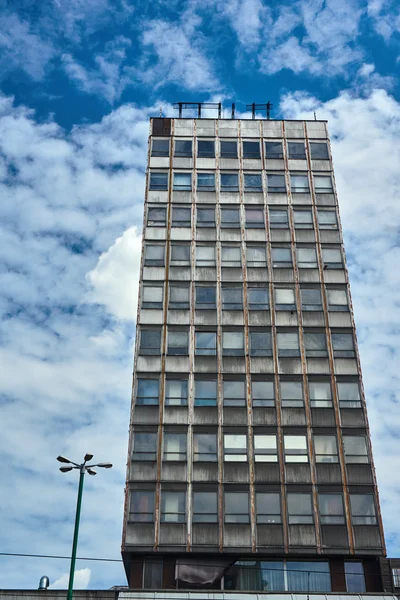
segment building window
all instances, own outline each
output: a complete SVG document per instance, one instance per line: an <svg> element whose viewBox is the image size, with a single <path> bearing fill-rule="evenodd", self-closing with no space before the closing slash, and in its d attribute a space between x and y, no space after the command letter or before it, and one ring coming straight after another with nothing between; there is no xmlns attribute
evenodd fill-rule
<svg viewBox="0 0 400 600"><path fill-rule="evenodd" d="M343 435L343 442L345 458L345 461L347 464L352 463L362 463L364 464L369 463L368 451L367 448L366 437L358 435Z"/></svg>
<svg viewBox="0 0 400 600"><path fill-rule="evenodd" d="M287 493L288 513L288 519L289 525L298 524L313 524L313 516L311 494L307 493Z"/></svg>
<svg viewBox="0 0 400 600"><path fill-rule="evenodd" d="M269 310L269 292L268 287L257 287L249 286L247 289L247 302L249 310Z"/></svg>
<svg viewBox="0 0 400 600"><path fill-rule="evenodd" d="M169 139L153 139L152 142L152 149L151 156L154 157L168 157L169 155Z"/></svg>
<svg viewBox="0 0 400 600"><path fill-rule="evenodd" d="M400 587L400 568L393 568L392 570L392 574L394 586L396 588Z"/></svg>
<svg viewBox="0 0 400 600"><path fill-rule="evenodd" d="M172 213L172 227L191 227L191 208L187 207L183 207L173 206Z"/></svg>
<svg viewBox="0 0 400 600"><path fill-rule="evenodd" d="M194 405L198 407L207 406L216 406L217 402L217 383L216 379L204 380L206 379L196 379L195 384L195 388Z"/></svg>
<svg viewBox="0 0 400 600"><path fill-rule="evenodd" d="M312 211L310 210L293 210L294 225L296 229L311 229L314 227Z"/></svg>
<svg viewBox="0 0 400 600"><path fill-rule="evenodd" d="M282 408L301 408L304 406L303 387L303 383L300 381L281 381L280 384L281 400L281 404Z"/></svg>
<svg viewBox="0 0 400 600"><path fill-rule="evenodd" d="M241 250L240 246L221 246L221 267L241 267Z"/></svg>
<svg viewBox="0 0 400 600"><path fill-rule="evenodd" d="M296 357L300 356L299 340L297 332L278 332L277 337L278 353L279 357Z"/></svg>
<svg viewBox="0 0 400 600"><path fill-rule="evenodd" d="M215 208L197 207L197 227L208 227L215 228Z"/></svg>
<svg viewBox="0 0 400 600"><path fill-rule="evenodd" d="M332 339L333 353L336 358L341 357L355 357L354 341L352 333L332 333L331 336Z"/></svg>
<svg viewBox="0 0 400 600"><path fill-rule="evenodd" d="M253 407L275 407L275 400L274 381L260 381L256 380L252 382L251 389L252 401Z"/></svg>
<svg viewBox="0 0 400 600"><path fill-rule="evenodd" d="M319 503L320 521L322 525L341 525L345 523L344 514L343 498L341 493L319 493Z"/></svg>
<svg viewBox="0 0 400 600"><path fill-rule="evenodd" d="M266 159L282 159L283 157L283 153L282 142L274 142L268 141L266 142L265 143L265 155Z"/></svg>
<svg viewBox="0 0 400 600"><path fill-rule="evenodd" d="M188 285L184 285L170 284L169 293L169 309L175 309L179 310L184 309L189 309L190 303L190 289Z"/></svg>
<svg viewBox="0 0 400 600"><path fill-rule="evenodd" d="M192 140L175 140L175 149L174 153L175 157L192 157Z"/></svg>
<svg viewBox="0 0 400 600"><path fill-rule="evenodd" d="M288 142L288 158L291 159L306 159L306 155L304 142Z"/></svg>
<svg viewBox="0 0 400 600"><path fill-rule="evenodd" d="M294 289L290 288L275 288L275 310L285 310L296 311L296 302L295 293Z"/></svg>
<svg viewBox="0 0 400 600"><path fill-rule="evenodd" d="M244 336L243 331L223 331L222 338L223 356L244 356Z"/></svg>
<svg viewBox="0 0 400 600"><path fill-rule="evenodd" d="M243 291L242 287L222 287L222 306L223 310L243 310Z"/></svg>
<svg viewBox="0 0 400 600"><path fill-rule="evenodd" d="M349 311L347 292L345 288L341 289L331 289L327 288L328 309L331 311Z"/></svg>
<svg viewBox="0 0 400 600"><path fill-rule="evenodd" d="M196 304L195 306L197 310L205 310L216 309L216 286L196 286Z"/></svg>
<svg viewBox="0 0 400 600"><path fill-rule="evenodd" d="M239 208L235 208L233 209L221 209L221 228L240 228L240 215Z"/></svg>
<svg viewBox="0 0 400 600"><path fill-rule="evenodd" d="M201 491L193 491L193 523L218 523L218 499L216 491L209 492Z"/></svg>
<svg viewBox="0 0 400 600"><path fill-rule="evenodd" d="M320 229L338 229L337 215L336 210L318 209L318 224Z"/></svg>
<svg viewBox="0 0 400 600"><path fill-rule="evenodd" d="M329 435L314 435L314 446L316 463L338 463L338 455L337 440L335 436Z"/></svg>
<svg viewBox="0 0 400 600"><path fill-rule="evenodd" d="M247 267L265 268L267 266L266 249L265 245L263 246L250 246L248 245L246 249L247 255Z"/></svg>
<svg viewBox="0 0 400 600"><path fill-rule="evenodd" d="M159 401L159 379L150 379L140 378L137 382L136 405L158 405Z"/></svg>
<svg viewBox="0 0 400 600"><path fill-rule="evenodd" d="M255 357L272 356L272 348L271 333L264 331L250 331L249 337L250 345L250 356Z"/></svg>
<svg viewBox="0 0 400 600"><path fill-rule="evenodd" d="M282 174L267 174L267 185L268 193L286 193L286 189L285 176Z"/></svg>
<svg viewBox="0 0 400 600"><path fill-rule="evenodd" d="M307 175L295 174L290 174L291 188L291 193L309 193L309 181Z"/></svg>
<svg viewBox="0 0 400 600"><path fill-rule="evenodd" d="M277 524L281 523L280 493L274 493L256 492L256 518L257 524Z"/></svg>
<svg viewBox="0 0 400 600"><path fill-rule="evenodd" d="M217 462L217 435L213 433L199 433L195 432L193 436L193 446L194 462Z"/></svg>
<svg viewBox="0 0 400 600"><path fill-rule="evenodd" d="M237 157L237 142L235 141L221 141L220 144L220 154L221 158L229 158L236 159Z"/></svg>
<svg viewBox="0 0 400 600"><path fill-rule="evenodd" d="M339 248L322 248L322 260L325 268L342 269L343 267L343 263L341 251Z"/></svg>
<svg viewBox="0 0 400 600"><path fill-rule="evenodd" d="M232 173L221 173L220 177L221 185L221 192L234 192L239 191L238 174Z"/></svg>
<svg viewBox="0 0 400 600"><path fill-rule="evenodd" d="M215 246L202 246L196 245L196 267L215 267Z"/></svg>
<svg viewBox="0 0 400 600"><path fill-rule="evenodd" d="M164 432L164 440L163 461L186 461L186 457L187 437L186 433L180 433L172 432L168 433Z"/></svg>
<svg viewBox="0 0 400 600"><path fill-rule="evenodd" d="M315 592L331 592L331 579L329 565L329 561L287 561L286 565L287 571L287 582L288 590L295 592L303 591L304 593ZM311 520L306 522L312 522L312 515Z"/></svg>
<svg viewBox="0 0 400 600"><path fill-rule="evenodd" d="M204 331L196 331L195 336L195 353L197 356L204 355L216 355L216 332Z"/></svg>
<svg viewBox="0 0 400 600"><path fill-rule="evenodd" d="M147 329L141 329L140 334L140 342L139 355L160 355L161 337L161 330Z"/></svg>
<svg viewBox="0 0 400 600"><path fill-rule="evenodd" d="M246 207L245 211L246 221L246 228L259 228L264 229L265 225L264 220L264 212L262 208Z"/></svg>
<svg viewBox="0 0 400 600"><path fill-rule="evenodd" d="M322 193L329 194L333 193L332 181L330 176L314 176L314 184L315 192L318 193Z"/></svg>
<svg viewBox="0 0 400 600"><path fill-rule="evenodd" d="M129 520L136 522L154 522L154 491L146 490L131 490L130 505Z"/></svg>
<svg viewBox="0 0 400 600"><path fill-rule="evenodd" d="M156 461L157 439L157 432L149 432L137 431L134 435L133 459L139 461Z"/></svg>
<svg viewBox="0 0 400 600"><path fill-rule="evenodd" d="M223 398L224 406L232 406L237 407L246 405L246 384L244 380L240 381L224 380L223 385Z"/></svg>
<svg viewBox="0 0 400 600"><path fill-rule="evenodd" d="M242 142L243 146L243 158L255 159L259 159L261 158L260 153L260 146L259 141L244 141Z"/></svg>
<svg viewBox="0 0 400 600"><path fill-rule="evenodd" d="M248 492L240 491L230 491L232 492L225 491L224 498L224 517L225 523L250 523L249 510L249 501Z"/></svg>
<svg viewBox="0 0 400 600"><path fill-rule="evenodd" d="M157 286L149 284L143 284L142 293L142 309L163 309L163 286L161 285Z"/></svg>
<svg viewBox="0 0 400 600"><path fill-rule="evenodd" d="M317 268L318 266L316 250L315 248L311 248L297 247L297 261L299 269L306 268Z"/></svg>
<svg viewBox="0 0 400 600"><path fill-rule="evenodd" d="M278 462L277 445L276 435L270 435L254 434L254 458L255 462Z"/></svg>
<svg viewBox="0 0 400 600"><path fill-rule="evenodd" d="M192 187L192 177L191 173L187 173L175 172L174 175L173 191L191 191Z"/></svg>
<svg viewBox="0 0 400 600"><path fill-rule="evenodd" d="M284 440L285 462L288 463L308 463L308 459L307 440L305 435L284 435Z"/></svg>
<svg viewBox="0 0 400 600"><path fill-rule="evenodd" d="M271 248L271 252L273 268L292 268L292 258L291 251L290 247L275 247L277 246Z"/></svg>
<svg viewBox="0 0 400 600"><path fill-rule="evenodd" d="M165 245L158 245L146 244L144 251L145 256L144 257L144 266L164 266L165 256Z"/></svg>
<svg viewBox="0 0 400 600"><path fill-rule="evenodd" d="M311 142L310 144L311 158L314 160L329 160L329 156L327 144L325 142L321 143Z"/></svg>
<svg viewBox="0 0 400 600"><path fill-rule="evenodd" d="M247 462L247 438L245 434L224 434L224 462Z"/></svg>
<svg viewBox="0 0 400 600"><path fill-rule="evenodd" d="M198 143L198 157L201 158L214 158L215 156L215 152L214 141L210 140L198 140L197 145Z"/></svg>
<svg viewBox="0 0 400 600"><path fill-rule="evenodd" d="M178 523L185 523L186 501L186 495L184 491L164 491L163 489L161 496L161 522Z"/></svg>
<svg viewBox="0 0 400 600"><path fill-rule="evenodd" d="M287 209L269 209L269 216L270 228L276 228L285 229L289 227L288 214Z"/></svg>
<svg viewBox="0 0 400 600"><path fill-rule="evenodd" d="M345 569L345 574L346 586L347 592L352 593L365 593L366 590L363 563L360 561L345 561L344 565Z"/></svg>
<svg viewBox="0 0 400 600"><path fill-rule="evenodd" d="M328 356L326 342L326 337L325 333L319 332L304 332L304 339L306 354L306 358L315 357L324 357Z"/></svg>
<svg viewBox="0 0 400 600"><path fill-rule="evenodd" d="M338 382L337 386L340 408L361 408L361 403L359 386L358 382Z"/></svg>
<svg viewBox="0 0 400 600"><path fill-rule="evenodd" d="M166 221L166 208L157 206L158 207L149 206L148 209L147 222L147 226L160 227L165 227Z"/></svg>
<svg viewBox="0 0 400 600"><path fill-rule="evenodd" d="M244 192L263 192L262 181L262 177L260 173L252 173L254 174L244 173Z"/></svg>
<svg viewBox="0 0 400 600"><path fill-rule="evenodd" d="M167 353L168 355L183 356L188 355L188 331L178 331L168 330L168 342Z"/></svg>
<svg viewBox="0 0 400 600"><path fill-rule="evenodd" d="M150 172L149 190L154 191L164 191L168 190L168 173L156 172Z"/></svg>
<svg viewBox="0 0 400 600"><path fill-rule="evenodd" d="M350 494L350 499L352 519L353 525L376 525L376 516L375 509L374 498L372 494Z"/></svg>
<svg viewBox="0 0 400 600"><path fill-rule="evenodd" d="M305 288L301 287L301 294L302 310L307 311L322 311L322 305L321 290L318 288Z"/></svg>
<svg viewBox="0 0 400 600"><path fill-rule="evenodd" d="M163 566L162 558L152 558L146 557L144 560L143 588L144 589L162 589Z"/></svg>
<svg viewBox="0 0 400 600"><path fill-rule="evenodd" d="M171 257L170 262L171 266L186 266L190 265L191 253L191 248L189 244L175 243L171 243Z"/></svg>
<svg viewBox="0 0 400 600"><path fill-rule="evenodd" d="M331 386L330 382L326 381L310 381L309 386L310 404L312 408L330 408L332 405L332 393Z"/></svg>
<svg viewBox="0 0 400 600"><path fill-rule="evenodd" d="M186 406L188 398L188 379L167 379L166 383L165 402L166 406Z"/></svg>
<svg viewBox="0 0 400 600"><path fill-rule="evenodd" d="M215 191L215 174L213 173L198 173L197 176L197 189L199 192L210 191Z"/></svg>

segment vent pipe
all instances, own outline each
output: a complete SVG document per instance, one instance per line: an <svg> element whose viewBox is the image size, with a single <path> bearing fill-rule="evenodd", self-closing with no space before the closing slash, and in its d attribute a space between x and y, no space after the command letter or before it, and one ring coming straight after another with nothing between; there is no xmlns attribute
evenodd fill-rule
<svg viewBox="0 0 400 600"><path fill-rule="evenodd" d="M47 591L47 589L49 585L50 582L48 577L46 576L42 576L40 580L38 590L45 591Z"/></svg>

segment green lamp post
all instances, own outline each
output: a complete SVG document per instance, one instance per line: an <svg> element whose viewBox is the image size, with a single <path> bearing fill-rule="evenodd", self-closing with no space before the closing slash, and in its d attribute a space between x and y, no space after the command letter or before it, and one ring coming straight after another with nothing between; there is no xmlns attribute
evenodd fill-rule
<svg viewBox="0 0 400 600"><path fill-rule="evenodd" d="M93 455L88 453L84 457L84 461L82 464L78 464L62 456L57 457L57 461L73 466L60 467L60 471L64 473L74 469L78 469L80 473L78 492L75 519L74 534L73 541L69 579L67 600L72 600L73 596L73 588L75 568L80 518L82 499L84 477L86 472L90 475L96 475L96 471L92 470L95 467L105 468L108 469L112 467L112 463L100 463L92 465L88 465L87 462L92 461Z"/></svg>

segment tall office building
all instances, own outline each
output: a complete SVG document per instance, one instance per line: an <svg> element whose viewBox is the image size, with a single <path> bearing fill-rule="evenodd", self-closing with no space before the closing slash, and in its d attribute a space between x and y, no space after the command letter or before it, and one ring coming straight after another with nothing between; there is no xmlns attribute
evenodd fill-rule
<svg viewBox="0 0 400 600"><path fill-rule="evenodd" d="M209 588L217 590L356 592L383 590L380 567L385 548L341 229L328 134L325 121L152 118L150 128L131 419L123 541L123 556L130 588Z"/></svg>

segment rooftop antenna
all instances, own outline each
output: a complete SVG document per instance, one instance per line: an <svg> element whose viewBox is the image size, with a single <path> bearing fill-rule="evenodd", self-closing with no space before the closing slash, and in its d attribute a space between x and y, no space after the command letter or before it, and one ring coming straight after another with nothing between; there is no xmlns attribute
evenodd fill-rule
<svg viewBox="0 0 400 600"><path fill-rule="evenodd" d="M314 110L314 119L316 122L317 118L316 113Z"/></svg>
<svg viewBox="0 0 400 600"><path fill-rule="evenodd" d="M160 114L158 115L161 117L163 117L163 111L162 106L160 106L159 111Z"/></svg>
<svg viewBox="0 0 400 600"><path fill-rule="evenodd" d="M267 103L263 104L258 104L254 103L247 105L246 106L246 110L250 110L251 108L252 115L252 119L254 120L256 115L256 111L259 110L265 110L266 112L266 116L267 120L270 120L271 116L271 110L273 106L273 105L269 100Z"/></svg>

